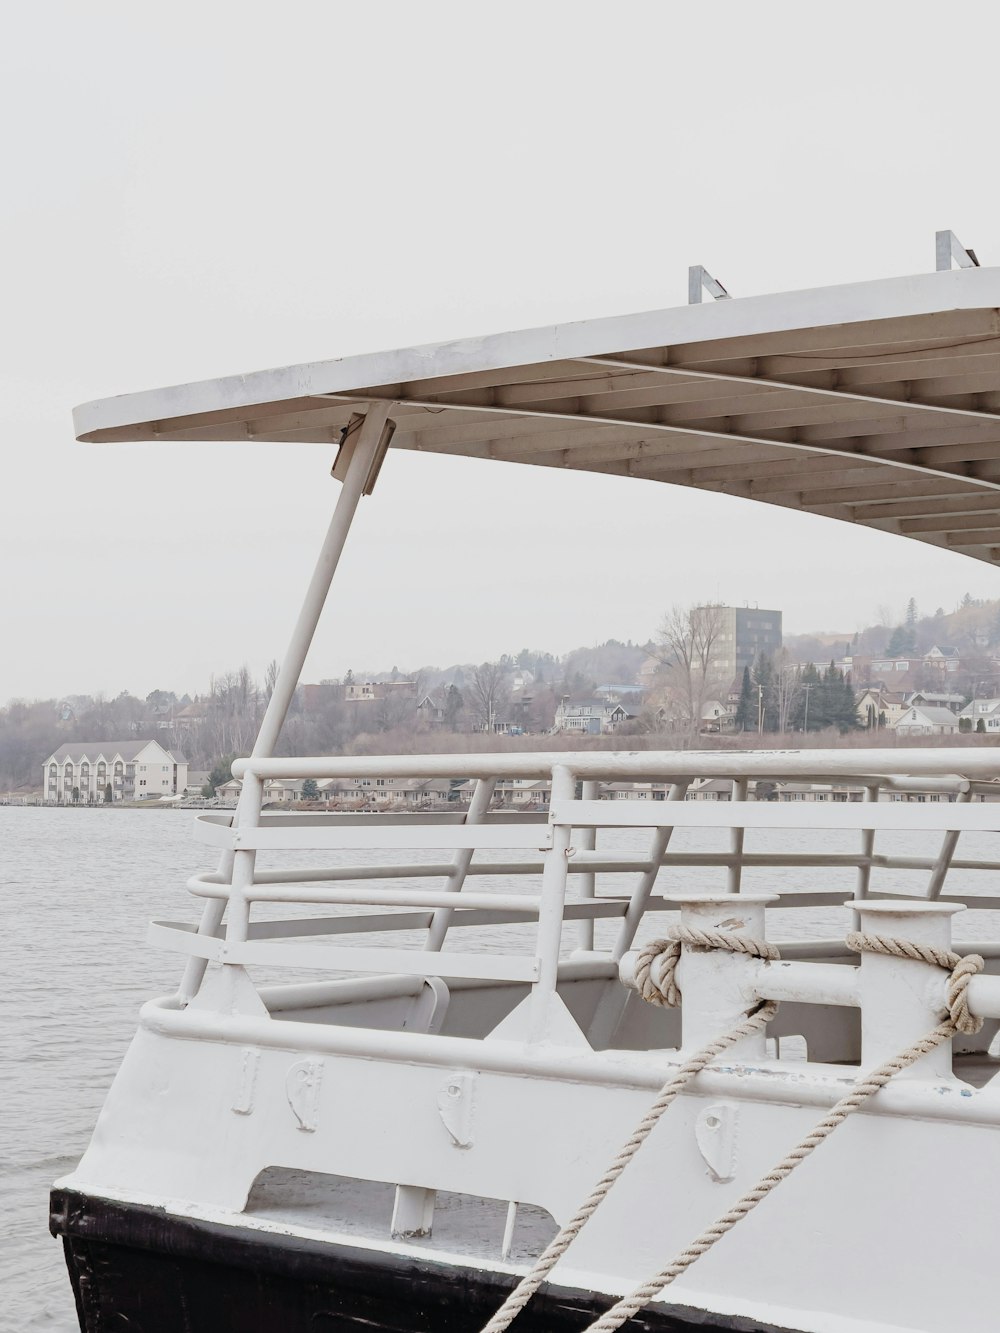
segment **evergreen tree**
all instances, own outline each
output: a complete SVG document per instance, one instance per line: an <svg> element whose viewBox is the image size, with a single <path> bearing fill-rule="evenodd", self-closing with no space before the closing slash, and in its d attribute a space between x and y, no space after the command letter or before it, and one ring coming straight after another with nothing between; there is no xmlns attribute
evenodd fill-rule
<svg viewBox="0 0 1000 1333"><path fill-rule="evenodd" d="M789 725L792 730L818 730L822 724L818 719L820 675L812 663L807 663L799 673L797 697L789 719Z"/></svg>
<svg viewBox="0 0 1000 1333"><path fill-rule="evenodd" d="M887 647L887 655L893 657L909 656L916 652L916 640L913 628L908 626L897 626L893 631Z"/></svg>
<svg viewBox="0 0 1000 1333"><path fill-rule="evenodd" d="M905 615L905 623L908 628L913 629L916 625L918 617L917 603L912 595L907 604Z"/></svg>
<svg viewBox="0 0 1000 1333"><path fill-rule="evenodd" d="M317 799L319 794L318 787L316 782L313 778L308 778L303 781L301 795L303 801L311 801Z"/></svg>
<svg viewBox="0 0 1000 1333"><path fill-rule="evenodd" d="M836 722L842 733L857 729L860 724L857 712L857 700L853 687L851 676L849 672L841 672L841 679L840 703L839 714Z"/></svg>
<svg viewBox="0 0 1000 1333"><path fill-rule="evenodd" d="M756 692L753 687L749 667L744 667L740 694L735 719L735 726L738 731L746 731L756 728Z"/></svg>
<svg viewBox="0 0 1000 1333"><path fill-rule="evenodd" d="M451 731L457 730L458 721L464 704L463 695L455 685L451 683L447 690L444 702L444 721Z"/></svg>

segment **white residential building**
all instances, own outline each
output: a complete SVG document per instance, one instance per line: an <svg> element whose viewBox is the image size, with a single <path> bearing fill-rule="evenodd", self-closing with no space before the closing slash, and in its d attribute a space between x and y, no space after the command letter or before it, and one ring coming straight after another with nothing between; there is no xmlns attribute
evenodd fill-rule
<svg viewBox="0 0 1000 1333"><path fill-rule="evenodd" d="M574 701L564 697L556 708L553 731L573 731L585 734L598 734L616 731L631 716L621 704L612 699L594 699Z"/></svg>
<svg viewBox="0 0 1000 1333"><path fill-rule="evenodd" d="M894 730L899 735L923 736L952 734L959 732L959 718L947 708L928 706L910 707L896 724Z"/></svg>
<svg viewBox="0 0 1000 1333"><path fill-rule="evenodd" d="M47 804L100 804L106 801L109 787L113 802L149 799L182 794L188 782L188 762L180 751L168 751L156 741L124 741L77 742L60 746L44 763L42 780L43 802Z"/></svg>
<svg viewBox="0 0 1000 1333"><path fill-rule="evenodd" d="M974 699L958 714L958 718L969 718L973 732L978 729L979 720L983 722L983 729L990 733L1000 731L1000 698Z"/></svg>

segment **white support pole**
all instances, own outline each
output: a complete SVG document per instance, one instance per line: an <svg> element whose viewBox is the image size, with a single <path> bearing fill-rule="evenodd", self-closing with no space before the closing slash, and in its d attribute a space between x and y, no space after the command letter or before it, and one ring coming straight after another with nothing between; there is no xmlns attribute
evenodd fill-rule
<svg viewBox="0 0 1000 1333"><path fill-rule="evenodd" d="M485 779L481 778L477 782L464 822L468 825L482 823L490 805L496 783L496 778ZM425 950L441 950L454 915L454 908L448 907L436 909L429 928ZM460 893L464 886L475 849L458 849L454 858L452 870L448 877L446 887L449 892Z"/></svg>
<svg viewBox="0 0 1000 1333"><path fill-rule="evenodd" d="M740 893L743 863L743 854L745 838L745 829L741 827L733 827L730 831L730 849L733 859L728 868L727 875L727 892L731 894ZM731 798L733 802L746 802L748 793L748 780L744 778L735 778L732 784Z"/></svg>
<svg viewBox="0 0 1000 1333"><path fill-rule="evenodd" d="M577 947L582 950L594 950L595 921L591 918L579 921L577 929ZM596 896L596 875L591 872L581 874L575 878L574 882L578 890L577 896L582 900L593 900ZM576 831L575 846L581 850L596 851L597 826L590 826ZM600 784L596 781L590 780L582 782L582 799L586 801L599 800Z"/></svg>
<svg viewBox="0 0 1000 1333"><path fill-rule="evenodd" d="M874 855L875 839L875 829L862 829L861 834L861 856L866 859L864 864L859 865L856 877L856 899L867 899L869 894L871 871L871 859ZM880 784L874 783L865 785L863 801L866 803L878 802L880 791Z"/></svg>
<svg viewBox="0 0 1000 1333"><path fill-rule="evenodd" d="M372 403L362 424L333 515L257 737L252 753L255 758L271 756L291 702L356 511L375 457L391 404L385 401Z"/></svg>
<svg viewBox="0 0 1000 1333"><path fill-rule="evenodd" d="M294 693L359 502L376 455L391 404L384 401L372 403L359 432L328 530L252 752L254 757L268 757L272 755ZM191 959L184 975L177 997L185 1005L200 987L207 965L204 959ZM199 934L214 935L220 926L225 908L225 900L206 902L198 929ZM220 858L219 873L236 878L234 853L225 851ZM245 822L248 774L241 792L234 823ZM258 781L254 822L259 821L260 793ZM252 880L252 862L248 885ZM245 874L245 869L240 872L241 881Z"/></svg>
<svg viewBox="0 0 1000 1333"><path fill-rule="evenodd" d="M536 954L539 966L538 980L534 983L531 999L530 1041L543 1041L547 1032L549 1015L556 992L572 830L571 824L560 824L552 828L552 846L545 854L536 944ZM576 780L573 771L563 764L555 764L552 770L552 807L559 801L571 802L575 798Z"/></svg>

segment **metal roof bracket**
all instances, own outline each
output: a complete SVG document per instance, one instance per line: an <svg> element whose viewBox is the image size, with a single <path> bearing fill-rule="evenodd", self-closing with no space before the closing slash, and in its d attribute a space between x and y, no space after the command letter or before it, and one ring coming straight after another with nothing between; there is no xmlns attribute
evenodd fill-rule
<svg viewBox="0 0 1000 1333"><path fill-rule="evenodd" d="M701 303L705 291L715 299L731 299L730 295L720 282L711 275L704 266L700 265L689 266L689 281L688 300L689 304Z"/></svg>
<svg viewBox="0 0 1000 1333"><path fill-rule="evenodd" d="M936 234L936 271L948 271L955 265L960 268L980 267L980 263L974 251L963 246L952 230L938 230Z"/></svg>

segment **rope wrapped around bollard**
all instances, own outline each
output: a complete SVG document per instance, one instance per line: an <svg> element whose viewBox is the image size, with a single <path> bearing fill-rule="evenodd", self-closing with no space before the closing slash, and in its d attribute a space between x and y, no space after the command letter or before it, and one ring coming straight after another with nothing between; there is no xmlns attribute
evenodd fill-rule
<svg viewBox="0 0 1000 1333"><path fill-rule="evenodd" d="M743 1021L693 1054L671 1075L639 1123L572 1218L560 1230L480 1333L504 1333L530 1300L610 1190L676 1097L713 1059L744 1038L762 1030L777 1012L778 1002L766 1001L756 1004ZM661 1006L676 1007L681 1003L681 994L674 975L683 944L742 953L768 960L780 959L779 951L768 942L721 931L677 926L671 929L669 938L652 941L638 955L635 973L637 990L645 1001Z"/></svg>
<svg viewBox="0 0 1000 1333"><path fill-rule="evenodd" d="M959 1032L971 1036L980 1030L983 1020L972 1015L968 1003L968 982L985 968L984 958L875 934L851 932L845 941L850 949L922 961L949 971L946 996L947 1016L934 1029L895 1056L859 1078L852 1091L834 1105L825 1117L749 1190L662 1269L634 1289L589 1326L583 1333L614 1333L700 1258L748 1214L843 1122L896 1075ZM729 1045L763 1025L750 1026L768 1006L764 1005L732 1032L696 1054L663 1089L652 1107L578 1212L561 1231L481 1333L504 1333L581 1229L668 1106L694 1074L684 1075L686 1069L722 1042ZM678 939L687 942L687 931L673 931L671 941L659 941L642 952L651 955L645 966L646 983L662 997L653 1003L677 1003L680 997L674 979ZM662 958L658 982L649 981L656 958ZM711 1061L709 1055L694 1073Z"/></svg>

